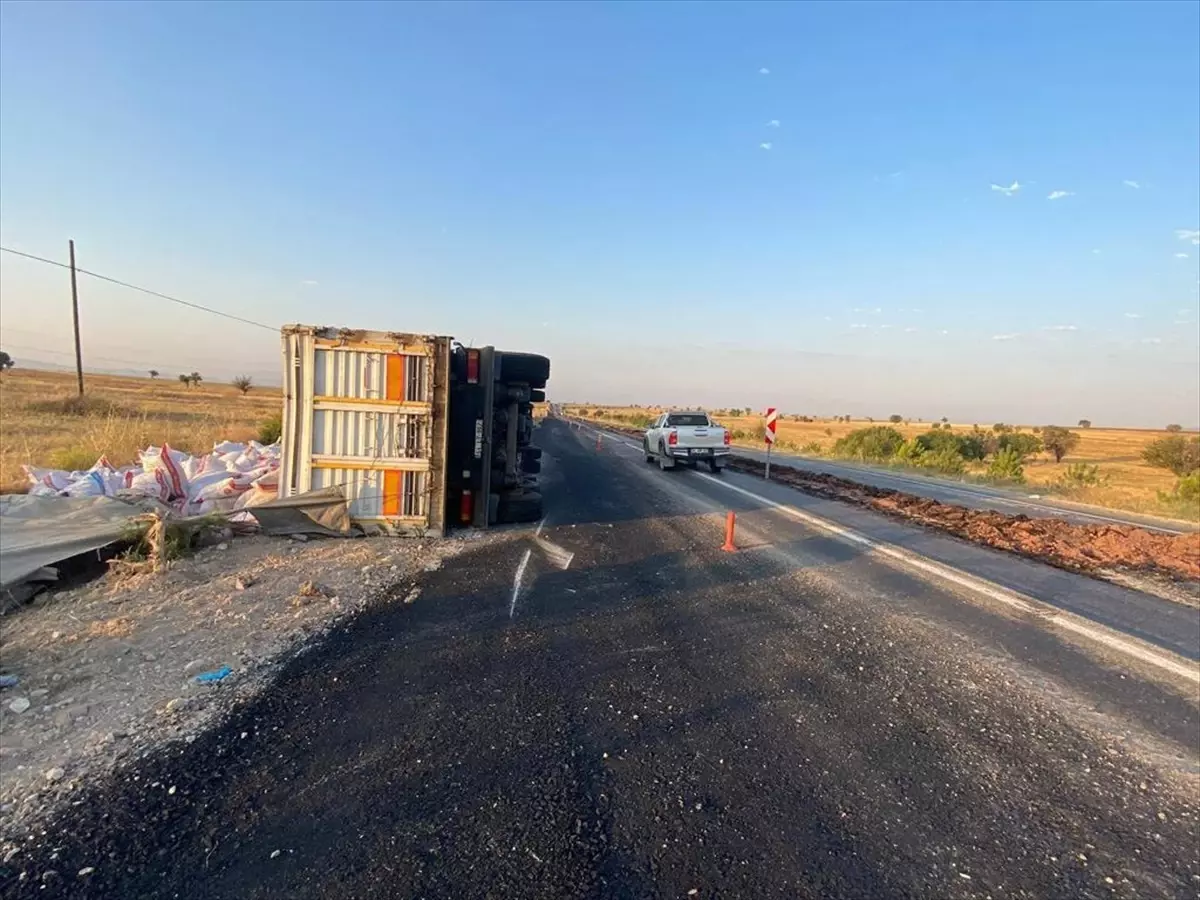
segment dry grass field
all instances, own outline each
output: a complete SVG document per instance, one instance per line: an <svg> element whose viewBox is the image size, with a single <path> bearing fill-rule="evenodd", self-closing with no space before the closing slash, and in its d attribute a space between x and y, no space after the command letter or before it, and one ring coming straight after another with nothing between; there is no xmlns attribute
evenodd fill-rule
<svg viewBox="0 0 1200 900"><path fill-rule="evenodd" d="M21 464L70 469L87 468L103 453L116 465L134 462L139 449L165 442L188 452L206 452L219 439L246 440L257 436L260 422L281 412L280 390L272 387L253 388L246 396L230 385L202 383L192 388L176 380L97 375L85 375L85 399L79 404L74 373L17 369L0 375L0 492L24 491L26 486Z"/></svg>
<svg viewBox="0 0 1200 900"><path fill-rule="evenodd" d="M1080 437L1079 445L1060 463L1055 463L1052 455L1043 453L1027 460L1024 469L1027 491L1034 493L1054 493L1078 502L1135 512L1200 520L1200 509L1194 504L1161 501L1159 494L1171 492L1177 479L1171 472L1147 465L1140 455L1149 442L1167 435L1167 431L1105 428L1072 428ZM838 422L831 419L803 422L782 416L777 427L778 440L784 449L812 456L829 455L836 440L854 430L876 424L889 424L886 420ZM1063 490L1058 484L1068 466L1074 463L1097 465L1101 484ZM764 422L761 416L717 416L718 420L732 430L750 433ZM614 408L602 408L603 417L614 421L640 413L655 416L662 410L647 408ZM913 422L892 425L907 438L929 431L930 423ZM970 431L974 423L951 423L957 433ZM981 476L986 466L975 463L970 470L972 475ZM745 445L761 446L752 438L736 442ZM571 406L567 412L576 413L586 408ZM979 422L980 428L989 429L992 423ZM1031 426L1018 426L1020 431L1031 432ZM586 407L589 413L597 407Z"/></svg>

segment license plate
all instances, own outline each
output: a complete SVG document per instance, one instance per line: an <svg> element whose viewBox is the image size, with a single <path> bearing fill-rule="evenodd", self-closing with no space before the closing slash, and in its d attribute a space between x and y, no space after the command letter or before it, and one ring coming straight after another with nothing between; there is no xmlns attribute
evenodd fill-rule
<svg viewBox="0 0 1200 900"><path fill-rule="evenodd" d="M710 456L712 453L711 449L693 449L689 451L690 455L695 456Z"/></svg>

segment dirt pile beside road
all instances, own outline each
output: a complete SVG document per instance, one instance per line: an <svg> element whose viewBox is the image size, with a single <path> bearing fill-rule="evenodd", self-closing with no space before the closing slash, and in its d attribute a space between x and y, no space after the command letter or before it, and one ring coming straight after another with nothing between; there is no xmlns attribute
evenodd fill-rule
<svg viewBox="0 0 1200 900"><path fill-rule="evenodd" d="M1138 571L1186 581L1200 580L1200 534L1171 535L1123 525L1078 525L1054 518L1030 518L1023 515L1012 516L993 511L975 510L892 490L866 485L823 473L812 473L773 463L772 479L820 497L854 504L941 530L975 543L1043 560L1063 568L1090 573L1115 570ZM734 456L733 468L762 476L764 463L748 457Z"/></svg>

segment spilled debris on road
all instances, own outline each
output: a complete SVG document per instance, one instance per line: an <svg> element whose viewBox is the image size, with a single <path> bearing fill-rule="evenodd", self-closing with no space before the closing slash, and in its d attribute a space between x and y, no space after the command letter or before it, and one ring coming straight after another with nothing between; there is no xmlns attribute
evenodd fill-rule
<svg viewBox="0 0 1200 900"><path fill-rule="evenodd" d="M1038 559L1066 569L1088 573L1101 573L1112 570L1137 571L1178 580L1200 580L1200 534L1171 535L1128 525L1078 525L1054 518L1038 518L972 509L893 490L867 485L824 473L808 472L773 462L772 479L819 497L846 502L943 531L977 544ZM749 457L734 456L730 468L762 477L765 464Z"/></svg>
<svg viewBox="0 0 1200 900"><path fill-rule="evenodd" d="M866 484L823 473L809 472L773 461L771 469L772 480L822 498L853 504L956 536L976 544L1043 561L1057 567L1113 580L1113 574L1138 574L1175 585L1176 589L1160 595L1200 606L1200 533L1169 534L1129 525L1078 525L1057 518L1010 515L991 510L978 510ZM762 477L766 465L755 458L734 454L728 468ZM640 439L641 431L605 425L607 429Z"/></svg>

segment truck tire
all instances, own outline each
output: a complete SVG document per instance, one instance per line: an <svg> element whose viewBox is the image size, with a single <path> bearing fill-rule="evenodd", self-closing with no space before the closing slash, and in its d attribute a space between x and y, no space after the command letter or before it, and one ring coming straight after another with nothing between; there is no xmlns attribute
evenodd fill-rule
<svg viewBox="0 0 1200 900"><path fill-rule="evenodd" d="M500 373L499 380L506 382L526 383L535 388L544 388L550 372L550 360L546 357L537 354L500 352Z"/></svg>
<svg viewBox="0 0 1200 900"><path fill-rule="evenodd" d="M724 467L718 464L717 460L709 460L709 466L712 474L716 475L720 475L723 471Z"/></svg>
<svg viewBox="0 0 1200 900"><path fill-rule="evenodd" d="M530 402L533 403L540 403L545 402L546 398L545 389L531 389Z"/></svg>
<svg viewBox="0 0 1200 900"><path fill-rule="evenodd" d="M643 444L643 449L646 463L651 463L655 462L655 457L649 448L648 442L644 439Z"/></svg>
<svg viewBox="0 0 1200 900"><path fill-rule="evenodd" d="M537 521L543 517L543 508L542 495L535 491L501 494L497 511L497 523L502 524L513 524Z"/></svg>

